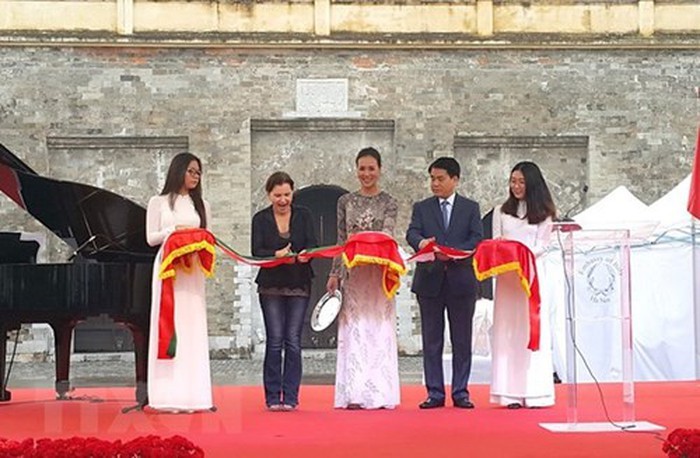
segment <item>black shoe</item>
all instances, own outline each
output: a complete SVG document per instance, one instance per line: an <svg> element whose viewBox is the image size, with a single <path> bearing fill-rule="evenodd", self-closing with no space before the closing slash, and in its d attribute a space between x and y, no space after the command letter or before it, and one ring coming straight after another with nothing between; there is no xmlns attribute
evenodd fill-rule
<svg viewBox="0 0 700 458"><path fill-rule="evenodd" d="M562 381L558 375L557 371L553 372L553 380L554 384L561 384L562 382Z"/></svg>
<svg viewBox="0 0 700 458"><path fill-rule="evenodd" d="M507 405L507 408L511 410L521 409L523 407L522 404L518 403L512 403Z"/></svg>
<svg viewBox="0 0 700 458"><path fill-rule="evenodd" d="M419 404L419 408L422 409L430 409L444 407L445 403L444 398L443 400L439 400L432 398L427 398L425 401Z"/></svg>
<svg viewBox="0 0 700 458"><path fill-rule="evenodd" d="M475 407L474 403L472 402L467 398L462 398L458 399L454 399L453 402L453 406L457 408L472 409Z"/></svg>

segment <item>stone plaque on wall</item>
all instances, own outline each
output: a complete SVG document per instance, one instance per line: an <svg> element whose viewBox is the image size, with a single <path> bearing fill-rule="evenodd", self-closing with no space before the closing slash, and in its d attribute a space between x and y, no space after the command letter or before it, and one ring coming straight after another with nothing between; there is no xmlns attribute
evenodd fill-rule
<svg viewBox="0 0 700 458"><path fill-rule="evenodd" d="M348 80L343 78L336 78L332 79L296 79L296 111L287 116L300 117L357 117L359 113L348 111Z"/></svg>

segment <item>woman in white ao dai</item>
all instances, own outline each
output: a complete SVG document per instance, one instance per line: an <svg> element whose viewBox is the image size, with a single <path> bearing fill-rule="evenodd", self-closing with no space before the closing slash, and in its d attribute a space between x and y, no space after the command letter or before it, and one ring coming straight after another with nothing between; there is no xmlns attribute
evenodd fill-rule
<svg viewBox="0 0 700 458"><path fill-rule="evenodd" d="M549 315L546 302L541 304L540 317L541 322L539 351L532 351L527 348L529 337L529 314L528 299L520 284L517 273L512 272L497 276L494 301L494 321L492 331L492 374L490 401L514 409L522 407L544 407L554 405L555 400ZM538 165L531 162L521 162L511 170L509 196L504 204L496 207L493 213L493 237L518 241L524 244L538 257L544 253L549 243L552 227L552 220L556 212L552 198ZM540 273L539 281L543 280ZM538 268L538 274L543 271Z"/></svg>

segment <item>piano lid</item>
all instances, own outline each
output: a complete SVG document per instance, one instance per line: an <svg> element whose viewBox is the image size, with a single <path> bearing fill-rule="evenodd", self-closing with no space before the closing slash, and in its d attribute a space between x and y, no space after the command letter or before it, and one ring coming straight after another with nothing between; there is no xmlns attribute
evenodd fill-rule
<svg viewBox="0 0 700 458"><path fill-rule="evenodd" d="M4 145L0 144L0 163L4 163L9 166L13 169L27 173L36 175L37 173L7 149Z"/></svg>
<svg viewBox="0 0 700 458"><path fill-rule="evenodd" d="M147 245L145 238L146 209L124 197L106 190L84 184L58 180L40 176L4 147L0 143L0 190L44 225L84 257L104 261L151 259L157 250Z"/></svg>

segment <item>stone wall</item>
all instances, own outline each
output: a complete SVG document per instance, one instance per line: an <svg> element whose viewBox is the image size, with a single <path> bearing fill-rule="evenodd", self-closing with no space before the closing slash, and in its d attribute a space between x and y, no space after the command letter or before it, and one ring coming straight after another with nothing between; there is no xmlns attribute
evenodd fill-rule
<svg viewBox="0 0 700 458"><path fill-rule="evenodd" d="M334 183L351 190L355 185L351 161L361 144L378 144L386 157L384 187L400 201L399 231L406 229L412 202L429 195L426 168L434 157L447 154L459 158L466 170L459 190L481 202L483 213L506 196L507 171L515 160L534 159L541 163L563 210L580 198L580 185L589 184L588 205L619 185L625 185L648 204L665 193L690 171L700 103L698 99L700 56L695 50L379 50L270 50L62 47L58 48L4 47L0 49L0 141L38 172L51 177L95 184L143 203L163 185L164 169L174 149L147 147L109 148L109 142L127 138L145 139L184 138L190 151L203 158L205 195L213 207L213 231L238 250L249 252L251 214L263 205L262 180L272 169L285 168L296 178L298 187ZM208 292L213 347L227 354L247 354L256 347L259 316L251 271L222 260ZM295 119L297 79L347 79L347 116L299 120L310 127L323 124L352 127L339 133L311 128L286 134L283 127ZM415 303L404 286L399 302L401 351L411 353L419 350ZM42 232L41 226L0 195L0 229ZM41 261L66 261L68 252L49 234L50 248ZM103 144L100 148L65 147L75 137ZM362 133L372 123L391 127L389 131Z"/></svg>
<svg viewBox="0 0 700 458"><path fill-rule="evenodd" d="M92 33L95 40L95 34L106 33L141 39L150 34L267 34L271 35L294 34L305 38L330 37L346 34L432 34L436 35L447 34L471 37L490 37L511 34L558 34L593 35L622 34L647 37L657 34L698 34L700 21L700 6L693 0L398 0L339 0L271 0L265 1L195 0L50 0L39 2L31 0L0 1L0 31L31 35L35 32Z"/></svg>

